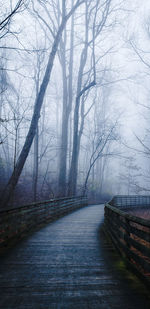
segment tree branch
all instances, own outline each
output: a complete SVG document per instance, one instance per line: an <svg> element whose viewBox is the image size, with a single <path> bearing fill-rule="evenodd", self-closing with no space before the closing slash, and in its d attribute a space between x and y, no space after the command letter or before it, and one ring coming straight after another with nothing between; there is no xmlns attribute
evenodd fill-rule
<svg viewBox="0 0 150 309"><path fill-rule="evenodd" d="M96 83L94 79L90 84L82 89L77 96L77 101L87 90L96 85Z"/></svg>
<svg viewBox="0 0 150 309"><path fill-rule="evenodd" d="M2 31L6 26L9 22L12 16L16 13L17 13L17 12L22 5L24 1L25 0L19 0L15 7L12 11L5 19L0 22L0 31Z"/></svg>

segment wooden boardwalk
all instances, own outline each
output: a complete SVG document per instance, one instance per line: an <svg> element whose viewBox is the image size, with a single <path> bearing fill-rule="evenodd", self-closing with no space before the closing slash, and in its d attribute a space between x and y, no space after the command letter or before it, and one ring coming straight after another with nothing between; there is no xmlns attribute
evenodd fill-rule
<svg viewBox="0 0 150 309"><path fill-rule="evenodd" d="M104 309L146 309L150 308L150 303L144 291L142 285L137 284L129 273L124 270L120 269L120 259L117 254L113 250L111 245L105 238L101 230L104 210L102 205L89 206L74 212L42 228L31 236L23 240L14 248L9 251L5 256L1 257L0 264L0 309L23 309L27 308L56 309L86 309L91 308Z"/></svg>

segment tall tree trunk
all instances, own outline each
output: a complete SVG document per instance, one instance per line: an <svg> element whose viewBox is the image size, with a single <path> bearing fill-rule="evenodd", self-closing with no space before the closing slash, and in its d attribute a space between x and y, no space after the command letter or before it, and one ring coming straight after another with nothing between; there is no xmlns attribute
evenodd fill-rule
<svg viewBox="0 0 150 309"><path fill-rule="evenodd" d="M74 114L74 124L73 143L73 147L71 163L69 177L68 190L68 194L69 196L74 195L76 195L77 177L78 169L79 148L79 143L81 136L80 136L78 131L79 117L80 98L84 93L92 87L96 85L95 80L94 80L87 86L82 89L76 99Z"/></svg>
<svg viewBox="0 0 150 309"><path fill-rule="evenodd" d="M39 148L39 136L38 127L37 125L36 135L35 133L34 142L34 160L33 175L33 198L35 202L37 199L37 191L38 175L39 160L38 156Z"/></svg>
<svg viewBox="0 0 150 309"><path fill-rule="evenodd" d="M74 34L74 15L72 15L71 23L70 42L70 48L69 69L69 79L67 83L66 64L66 33L65 33L61 51L62 55L62 60L61 62L63 74L63 101L62 122L62 127L61 142L60 157L59 178L58 187L59 185L59 196L64 196L66 195L67 185L67 162L68 144L69 122L69 118L72 107L72 87L73 65L73 56ZM73 6L73 0L72 1L72 8Z"/></svg>
<svg viewBox="0 0 150 309"><path fill-rule="evenodd" d="M65 106L63 111L62 126L61 146L60 153L60 161L59 178L59 196L65 196L66 194L66 174L67 162L67 158L68 140L68 125L69 115L66 106Z"/></svg>
<svg viewBox="0 0 150 309"><path fill-rule="evenodd" d="M66 62L66 31L64 31L64 35L60 43L60 59L62 70L63 91L63 101L62 116L62 120L61 139L60 156L59 161L60 159L59 172L59 176L58 183L59 193L58 191L59 196L65 196L66 190L66 171L67 157L68 137L68 120L69 116L68 109L68 88L67 81Z"/></svg>
<svg viewBox="0 0 150 309"><path fill-rule="evenodd" d="M74 115L74 125L73 142L73 147L71 163L69 177L68 190L68 194L69 196L77 194L76 193L77 176L78 160L78 129L79 115L79 111L80 97L77 97L76 100Z"/></svg>
<svg viewBox="0 0 150 309"><path fill-rule="evenodd" d="M84 47L82 51L80 59L80 63L78 75L77 88L77 94L75 104L74 114L73 135L73 148L72 153L71 164L69 173L68 186L68 194L69 196L74 195L76 195L77 176L78 162L78 153L79 155L78 146L78 130L79 116L80 98L84 92L81 90L82 88L83 73L87 58L88 44L88 29L87 10L88 6L86 2L86 10L85 19L86 23L85 28L85 40Z"/></svg>
<svg viewBox="0 0 150 309"><path fill-rule="evenodd" d="M80 0L82 1L77 1L73 8L70 11L65 17L62 21L55 37L49 57L46 69L43 80L41 84L39 92L35 103L34 110L31 122L27 136L23 147L17 162L15 168L5 189L3 193L2 199L1 202L1 207L5 207L9 201L10 198L15 188L23 168L30 150L36 131L37 125L38 125L38 121L40 117L40 113L46 91L50 78L53 66L54 61L62 33L68 20L74 12L84 1Z"/></svg>
<svg viewBox="0 0 150 309"><path fill-rule="evenodd" d="M94 20L93 23L93 36L91 41L87 40L89 39L89 27L90 17L93 9L90 10L90 2L86 1L85 6L86 6L85 19L85 34L84 47L82 51L80 59L80 63L78 75L77 89L77 93L75 105L74 116L74 125L73 144L72 157L70 169L69 174L68 191L68 195L76 195L77 177L78 169L79 147L79 136L78 129L79 115L80 97L91 87L95 85L96 74L95 67L96 62L95 61L95 41L96 37L100 34L104 26L108 16L111 2L111 0L107 0L109 1L104 2L101 7L102 11L102 15L99 24L97 24L97 20L96 16L97 16L99 1L98 0L95 7L96 9ZM88 48L91 43L93 43L93 71L94 75L93 82L92 82L87 86L83 86L83 81L84 69L86 64L87 58Z"/></svg>

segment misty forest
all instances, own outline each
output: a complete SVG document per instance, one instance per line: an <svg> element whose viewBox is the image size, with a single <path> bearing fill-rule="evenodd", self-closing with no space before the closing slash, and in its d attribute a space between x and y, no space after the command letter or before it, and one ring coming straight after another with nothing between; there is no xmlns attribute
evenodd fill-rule
<svg viewBox="0 0 150 309"><path fill-rule="evenodd" d="M133 0L28 0L1 0L0 11L0 160L0 191L1 207L20 205L36 201L51 199L57 197L88 195L88 200L93 202L109 200L114 194L149 194L150 188L150 127L149 123L150 111L149 97L150 67L150 1Z"/></svg>

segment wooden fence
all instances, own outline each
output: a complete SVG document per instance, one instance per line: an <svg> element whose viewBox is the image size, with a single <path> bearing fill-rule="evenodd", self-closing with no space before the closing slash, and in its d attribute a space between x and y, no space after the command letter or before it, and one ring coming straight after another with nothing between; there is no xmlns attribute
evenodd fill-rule
<svg viewBox="0 0 150 309"><path fill-rule="evenodd" d="M123 205L123 200L125 200L125 195L122 200L119 196L118 203L120 207L116 207L109 204L114 204L115 198L110 203L105 205L105 223L106 229L115 245L121 254L126 260L129 264L144 281L150 286L150 220L143 219L129 214L123 211L123 207L126 209L126 206L129 207L129 197L127 197L127 200L124 206ZM131 207L134 206L132 197L131 198ZM144 199L144 207L145 205L145 199L147 202L148 198ZM136 200L136 203L138 200L138 196ZM141 197L139 199L141 202ZM143 206L142 204L138 206ZM148 203L146 206L148 207Z"/></svg>
<svg viewBox="0 0 150 309"><path fill-rule="evenodd" d="M21 238L29 231L37 227L41 224L52 221L74 210L82 207L87 205L87 198L80 196L81 197L62 198L49 200L49 201L34 203L24 206L7 210L0 211L0 248L4 249L2 248L9 246Z"/></svg>

